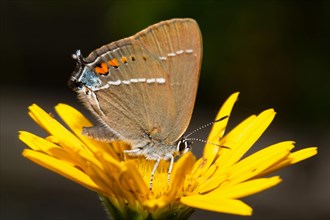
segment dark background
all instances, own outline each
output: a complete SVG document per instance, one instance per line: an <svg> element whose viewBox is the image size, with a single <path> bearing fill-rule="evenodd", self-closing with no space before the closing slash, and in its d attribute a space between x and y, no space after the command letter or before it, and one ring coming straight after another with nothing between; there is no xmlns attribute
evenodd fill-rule
<svg viewBox="0 0 330 220"><path fill-rule="evenodd" d="M26 146L17 139L18 130L26 130L42 135L47 135L27 116L27 107L33 103L37 103L47 111L55 113L53 107L60 102L68 103L86 113L88 117L92 118L75 98L75 94L68 88L67 81L76 64L70 56L79 48L86 57L93 50L105 44L131 35L156 22L176 17L192 17L199 23L203 36L204 52L201 76L195 110L189 130L211 121L222 103L232 92L241 91L239 101L236 105L231 118L230 127L251 114L256 114L272 106L278 113L274 121L254 149L258 149L282 140L296 140L297 150L304 147L319 146L319 154L313 158L279 172L284 181L278 186L245 199L254 209L254 215L247 219L329 219L329 145L330 141L329 116L329 77L330 1L237 1L233 0L219 1L189 1L183 0L169 1L73 1L1 0L1 59L1 219L106 219L95 193L88 190L60 176L34 164L21 156L21 152ZM240 217L197 210L191 219L242 219ZM196 143L193 150L195 154L200 155L203 144ZM195 136L206 138L207 129Z"/></svg>

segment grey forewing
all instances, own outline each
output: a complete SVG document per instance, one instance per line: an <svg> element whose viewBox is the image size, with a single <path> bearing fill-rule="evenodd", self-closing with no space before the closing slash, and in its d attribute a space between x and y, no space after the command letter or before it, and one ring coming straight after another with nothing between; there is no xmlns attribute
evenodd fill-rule
<svg viewBox="0 0 330 220"><path fill-rule="evenodd" d="M90 104L90 108L101 120L105 124L118 134L121 139L134 143L136 141L140 142L152 140L163 140L163 134L162 127L165 119L174 117L174 103L168 82L167 75L163 70L161 62L158 59L143 48L133 45L126 45L103 55L104 60L111 59L115 59L119 60L123 57L128 58L126 64L122 64L116 68L109 68L109 74L105 76L100 76L101 84L87 95L80 96L86 104Z"/></svg>
<svg viewBox="0 0 330 220"><path fill-rule="evenodd" d="M122 139L131 142L137 142L160 141L166 144L173 144L183 133L186 129L190 120L195 100L198 82L202 49L200 32L196 22L190 19L183 20L173 20L162 22L155 27L151 27L131 37L104 46L92 52L85 60L89 62L80 78L89 91L82 89L79 96L92 112L99 117L101 122L112 130ZM109 65L109 73L101 75L95 72L95 66L113 59L119 61L120 65L116 67ZM121 61L124 56L127 62Z"/></svg>

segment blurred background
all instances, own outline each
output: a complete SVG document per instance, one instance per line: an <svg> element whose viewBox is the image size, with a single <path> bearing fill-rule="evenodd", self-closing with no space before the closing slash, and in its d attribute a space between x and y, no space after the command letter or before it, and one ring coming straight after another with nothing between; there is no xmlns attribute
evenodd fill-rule
<svg viewBox="0 0 330 220"><path fill-rule="evenodd" d="M26 130L42 136L47 135L27 116L27 107L35 102L49 112L55 113L53 107L58 103L67 103L81 110L92 120L92 117L77 100L75 94L66 85L75 64L70 55L78 49L86 56L93 50L107 43L132 35L146 27L162 20L178 17L190 17L196 19L202 31L204 52L201 76L195 109L189 131L213 120L218 109L226 98L234 92L240 91L239 101L235 106L229 126L232 127L251 114L257 114L268 108L274 108L278 113L275 120L253 149L255 150L283 140L296 140L296 150L314 145L319 147L319 155L277 173L285 180L280 185L261 193L242 199L254 208L254 215L247 219L329 219L329 147L330 139L329 116L329 77L330 1L236 1L231 0L215 1L188 1L184 0L168 1L84 1L1 0L1 86L1 219L107 219L100 205L96 194L69 180L34 164L21 156L21 152L26 146L17 139L18 130ZM242 217L197 210L190 219L241 219ZM196 143L192 152L201 155L202 144ZM195 135L200 138L207 138L208 128Z"/></svg>

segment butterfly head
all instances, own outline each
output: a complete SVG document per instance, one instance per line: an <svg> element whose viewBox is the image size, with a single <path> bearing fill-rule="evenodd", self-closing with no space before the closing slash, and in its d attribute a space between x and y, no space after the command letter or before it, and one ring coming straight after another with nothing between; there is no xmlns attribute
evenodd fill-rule
<svg viewBox="0 0 330 220"><path fill-rule="evenodd" d="M90 67L89 63L85 60L80 51L81 50L77 50L75 54L72 55L72 57L76 62L76 67L73 73L69 82L69 86L75 90L76 91L82 91L88 94L90 90L94 91L99 89L102 83L98 75L96 75Z"/></svg>
<svg viewBox="0 0 330 220"><path fill-rule="evenodd" d="M181 137L177 143L177 148L176 148L178 153L180 154L178 155L182 155L188 152L189 151L191 151L192 147L192 143L189 139L188 141L184 136L182 137Z"/></svg>
<svg viewBox="0 0 330 220"><path fill-rule="evenodd" d="M85 62L80 50L77 50L75 54L72 54L72 58L76 61L76 66L71 78L69 82L69 86L74 89L81 89L83 86L83 84L79 79L83 71L85 64Z"/></svg>

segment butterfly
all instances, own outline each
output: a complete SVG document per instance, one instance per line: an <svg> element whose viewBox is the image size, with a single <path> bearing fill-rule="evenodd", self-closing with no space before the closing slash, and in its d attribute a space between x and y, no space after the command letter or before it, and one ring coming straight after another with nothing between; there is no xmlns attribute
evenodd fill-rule
<svg viewBox="0 0 330 220"><path fill-rule="evenodd" d="M161 160L170 160L168 175L170 179L175 156L181 155L190 150L191 142L185 138L184 134L190 122L195 102L200 72L202 56L202 39L199 27L195 20L188 18L182 19L172 19L154 24L130 37L119 40L103 46L93 51L85 59L79 50L72 56L76 61L76 68L70 79L70 84L78 94L78 98L96 117L100 123L96 126L84 128L83 134L100 141L109 142L119 140L126 142L131 146L131 150L125 150L124 154L135 156L143 156L148 160L156 160L150 179L150 190L152 186L152 182L157 168Z"/></svg>

